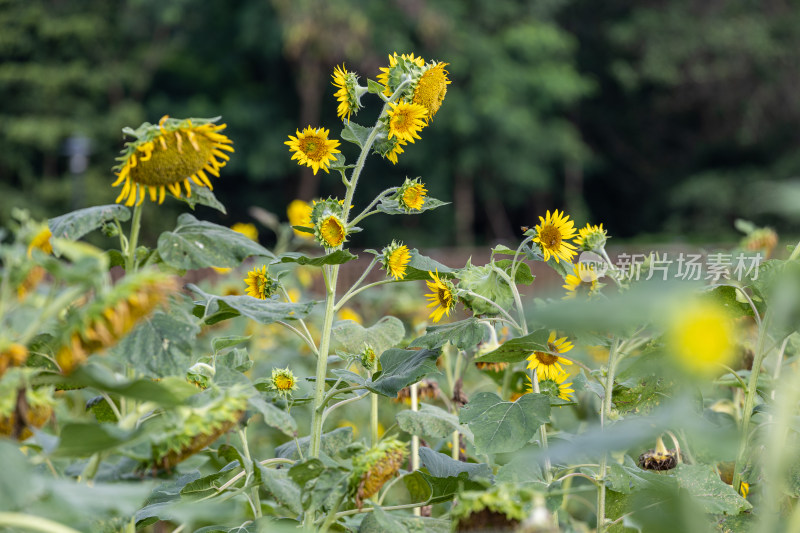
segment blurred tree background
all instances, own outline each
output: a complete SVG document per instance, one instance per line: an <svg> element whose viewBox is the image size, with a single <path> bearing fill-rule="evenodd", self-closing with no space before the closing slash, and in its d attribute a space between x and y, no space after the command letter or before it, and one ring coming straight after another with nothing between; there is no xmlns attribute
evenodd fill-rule
<svg viewBox="0 0 800 533"><path fill-rule="evenodd" d="M512 237L547 209L564 208L580 222L603 222L615 236L730 238L737 215L788 230L796 220L798 189L792 178L800 172L800 103L795 97L800 71L800 9L794 2L773 0L607 0L494 0L171 0L0 0L0 226L8 222L12 206L25 207L43 219L75 208L114 202L112 166L122 144L121 127L156 121L164 114L178 117L222 115L237 152L214 187L229 215L206 211L201 215L226 225L249 220L248 208L259 205L285 219L285 205L294 198L311 199L341 190L334 174L313 175L290 160L284 139L309 124L340 130L330 78L333 67L343 62L365 80L375 78L391 52L410 52L449 63L451 84L445 103L421 142L408 147L396 166L374 157L368 164L356 204L407 177L422 176L432 195L455 205L416 217L375 217L354 240L356 246L382 246L389 238L402 238L417 246L484 243ZM145 209L146 229L150 236L170 227L183 205L171 199L162 207ZM370 125L379 111L376 105L366 107L353 121Z"/></svg>

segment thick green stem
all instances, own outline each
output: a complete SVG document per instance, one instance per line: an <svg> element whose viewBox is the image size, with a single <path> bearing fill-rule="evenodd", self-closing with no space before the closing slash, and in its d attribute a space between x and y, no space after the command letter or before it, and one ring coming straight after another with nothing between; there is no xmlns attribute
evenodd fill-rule
<svg viewBox="0 0 800 533"><path fill-rule="evenodd" d="M601 411L601 428L605 431L605 423L610 414L613 393L614 381L614 376L617 362L617 356L619 345L615 342L609 353L608 367L604 389L604 394ZM597 511L597 533L602 533L605 527L606 484L607 452L603 451L599 466L598 474Z"/></svg>
<svg viewBox="0 0 800 533"><path fill-rule="evenodd" d="M131 226L131 233L128 242L125 272L129 274L136 270L136 249L138 245L138 240L141 222L143 203L139 203L134 207L134 211Z"/></svg>
<svg viewBox="0 0 800 533"><path fill-rule="evenodd" d="M548 442L546 424L542 424L540 427L540 437L542 450L546 452L548 448ZM549 457L545 457L545 476L547 483L551 483L553 479L552 470L552 465ZM539 394L540 392L539 382L537 370L534 370L531 377L532 389L533 393Z"/></svg>
<svg viewBox="0 0 800 533"><path fill-rule="evenodd" d="M370 393L371 406L370 421L370 426L371 446L373 447L377 446L379 440L378 427L378 395L375 393ZM372 372L370 372L370 379L372 379Z"/></svg>
<svg viewBox="0 0 800 533"><path fill-rule="evenodd" d="M254 517L255 519L262 517L260 494L260 486L257 485L251 488L251 497L253 505ZM245 458L249 460L251 464L254 464L250 454L246 433L246 428L244 428L238 432L242 443L243 451Z"/></svg>

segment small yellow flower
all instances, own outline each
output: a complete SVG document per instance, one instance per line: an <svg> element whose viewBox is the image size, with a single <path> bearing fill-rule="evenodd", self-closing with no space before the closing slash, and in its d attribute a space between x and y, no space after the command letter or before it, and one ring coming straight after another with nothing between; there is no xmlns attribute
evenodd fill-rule
<svg viewBox="0 0 800 533"><path fill-rule="evenodd" d="M357 323L362 326L363 322L362 316L350 307L343 307L337 314L339 320L350 320Z"/></svg>
<svg viewBox="0 0 800 533"><path fill-rule="evenodd" d="M575 246L566 241L575 237L574 222L570 220L563 212L557 210L552 213L552 217L548 210L545 218L539 216L540 224L535 226L536 235L532 241L539 244L545 261L549 260L551 255L558 264L560 259L569 262L574 255L576 255Z"/></svg>
<svg viewBox="0 0 800 533"><path fill-rule="evenodd" d="M537 376L539 383L539 388L541 393L550 395L552 397L558 398L568 401L572 400L571 395L574 394L574 389L568 388L572 386L572 382L568 383L564 383L569 375L562 370L551 377L543 379ZM526 375L526 392L529 393L533 391L532 382L530 376Z"/></svg>
<svg viewBox="0 0 800 533"><path fill-rule="evenodd" d="M739 491L741 495L743 498L747 498L747 497L749 493L750 487L749 483L745 482L741 482Z"/></svg>
<svg viewBox="0 0 800 533"><path fill-rule="evenodd" d="M563 299L572 299L576 298L578 294L584 295L588 297L593 295L597 291L599 286L597 274L594 269L584 263L579 262L573 265L573 272L567 275L563 287L568 291Z"/></svg>
<svg viewBox="0 0 800 533"><path fill-rule="evenodd" d="M449 316L450 312L456 307L457 301L455 294L455 287L449 280L440 278L438 272L428 272L433 281L426 281L428 288L433 293L425 295L429 302L427 307L435 309L428 316L432 318L434 322L439 322L443 316Z"/></svg>
<svg viewBox="0 0 800 533"><path fill-rule="evenodd" d="M405 153L402 147L408 144L398 139L391 150L384 155L388 160L394 164L397 164L397 156L402 153Z"/></svg>
<svg viewBox="0 0 800 533"><path fill-rule="evenodd" d="M27 256L31 258L34 249L38 249L47 254L51 254L53 250L50 241L52 234L49 227L45 226L33 237L27 249Z"/></svg>
<svg viewBox="0 0 800 533"><path fill-rule="evenodd" d="M587 224L586 226L578 231L578 235L575 239L575 243L578 248L585 251L595 251L602 250L606 244L607 238L606 230L603 229L603 224L598 225L600 226Z"/></svg>
<svg viewBox="0 0 800 533"><path fill-rule="evenodd" d="M288 219L291 226L301 226L311 228L313 227L311 223L311 214L312 208L311 204L299 199L295 199L288 205L287 210ZM295 235L307 239L313 239L313 234L293 229Z"/></svg>
<svg viewBox="0 0 800 533"><path fill-rule="evenodd" d="M136 140L127 143L119 160L117 179L111 186L124 185L115 202L123 202L129 206L142 203L147 191L152 202L163 203L167 188L176 197L180 197L184 186L187 198L191 196L191 183L214 190L207 173L219 178L219 171L230 158L225 152L234 152L231 140L218 132L226 128L225 124L215 125L212 119L170 119L166 114L156 125L145 123L135 132Z"/></svg>
<svg viewBox="0 0 800 533"><path fill-rule="evenodd" d="M327 173L331 162L337 160L334 154L341 153L337 148L341 143L337 140L328 140L329 130L322 128L313 128L309 125L301 133L298 129L295 136L289 135L289 141L285 141L284 144L288 145L293 153L291 160L297 159L299 164L312 168L315 175L320 168Z"/></svg>
<svg viewBox="0 0 800 533"><path fill-rule="evenodd" d="M427 190L424 184L420 182L419 177L412 180L406 178L405 182L400 188L395 196L400 206L408 212L415 210L421 210L424 205L427 194Z"/></svg>
<svg viewBox="0 0 800 533"><path fill-rule="evenodd" d="M246 294L255 298L266 300L276 292L278 288L278 283L268 273L266 265L263 265L260 269L256 267L248 273L244 280L247 285Z"/></svg>
<svg viewBox="0 0 800 533"><path fill-rule="evenodd" d="M298 388L297 381L291 370L288 367L284 369L273 368L269 387L280 395L285 397L290 395Z"/></svg>
<svg viewBox="0 0 800 533"><path fill-rule="evenodd" d="M335 248L341 245L345 240L347 233L346 229L342 221L335 215L332 214L322 220L321 221L318 227L318 232L323 245L328 248Z"/></svg>
<svg viewBox="0 0 800 533"><path fill-rule="evenodd" d="M389 128L388 139L395 137L401 141L414 143L416 139L421 139L418 132L425 127L427 112L426 108L418 104L402 102L398 103L392 102L389 105L391 109L387 111L387 115L389 122Z"/></svg>
<svg viewBox="0 0 800 533"><path fill-rule="evenodd" d="M350 120L351 114L356 114L361 107L358 91L358 77L354 72L350 72L346 70L343 63L341 67L337 66L334 70L332 83L337 89L334 95L339 103L337 110L337 116L342 119Z"/></svg>
<svg viewBox="0 0 800 533"><path fill-rule="evenodd" d="M413 94L412 103L423 106L427 112L425 119L426 123L436 115L445 97L447 90L447 85L451 83L448 77L448 71L443 68L449 64L438 62L427 67L425 71L413 87Z"/></svg>
<svg viewBox="0 0 800 533"><path fill-rule="evenodd" d="M702 374L709 374L720 368L719 364L728 365L735 356L735 330L731 319L722 307L709 300L695 299L674 310L670 318L666 336L668 348L683 367L690 371Z"/></svg>
<svg viewBox="0 0 800 533"><path fill-rule="evenodd" d="M388 274L398 281L404 279L406 274L407 266L411 259L411 255L407 247L401 242L392 241L390 245L384 248L382 255L383 261L383 267L387 270Z"/></svg>
<svg viewBox="0 0 800 533"><path fill-rule="evenodd" d="M560 373L564 371L561 365L571 365L573 362L558 355L573 350L573 344L568 341L566 337L556 339L556 332L552 331L549 336L548 341L548 352L540 351L533 352L528 358L528 369L537 371L537 377L540 381L544 379L553 379Z"/></svg>

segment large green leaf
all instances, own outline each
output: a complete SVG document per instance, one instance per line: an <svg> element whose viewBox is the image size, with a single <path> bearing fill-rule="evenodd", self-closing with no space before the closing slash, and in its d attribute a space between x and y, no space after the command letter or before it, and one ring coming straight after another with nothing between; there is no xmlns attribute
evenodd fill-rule
<svg viewBox="0 0 800 533"><path fill-rule="evenodd" d="M387 316L382 318L368 329L353 321L347 320L337 322L332 329L333 338L339 343L340 349L347 353L354 354L360 353L368 343L374 349L376 354L381 354L386 350L400 343L405 335L405 326L397 317Z"/></svg>
<svg viewBox="0 0 800 533"><path fill-rule="evenodd" d="M353 430L349 427L341 427L322 435L321 440L321 449L327 456L334 456L352 443L353 435ZM298 459L297 444L299 444L304 457L308 457L308 452L310 441L310 437L303 437L294 441L290 441L276 448L275 453L276 457L294 459Z"/></svg>
<svg viewBox="0 0 800 533"><path fill-rule="evenodd" d="M752 509L752 505L745 499L740 496L734 488L723 482L712 466L708 465L694 465L680 464L675 470L679 486L690 494L694 502L702 507L706 512L714 514L735 514Z"/></svg>
<svg viewBox="0 0 800 533"><path fill-rule="evenodd" d="M190 214L182 214L174 231L162 233L158 240L158 252L163 261L174 268L181 269L196 269L210 267L237 267L249 256L263 256L273 260L275 256L270 251L243 235L226 227L199 220Z"/></svg>
<svg viewBox="0 0 800 533"><path fill-rule="evenodd" d="M426 469L411 472L403 477L403 481L412 499L417 502L428 502L432 504L445 502L453 499L455 495L464 490L482 490L489 484L487 483L471 480L467 472L461 472L457 476L437 477L429 473Z"/></svg>
<svg viewBox="0 0 800 533"><path fill-rule="evenodd" d="M504 310L508 310L514 303L514 298L512 290L508 283L502 278L492 265L472 265L469 260L467 265L458 271L459 287L476 294L482 298L477 297L470 294L463 294L461 298L466 306L473 310L474 314L494 316L500 313L498 306ZM493 302L496 306L489 303Z"/></svg>
<svg viewBox="0 0 800 533"><path fill-rule="evenodd" d="M295 252L287 252L281 255L279 259L281 263L296 263L302 265L318 266L329 265L336 265L345 263L358 258L358 256L351 253L347 250L337 250L328 254L317 257L311 257Z"/></svg>
<svg viewBox="0 0 800 533"><path fill-rule="evenodd" d="M359 526L358 533L383 533L390 531L393 533L451 533L451 521L439 518L410 516L407 514L395 514L389 513L377 507L373 513L368 513Z"/></svg>
<svg viewBox="0 0 800 533"><path fill-rule="evenodd" d="M370 391L394 398L402 388L417 382L425 376L437 371L436 363L441 350L431 350L427 349L417 350L406 350L394 348L383 352L380 358L382 371L376 374L374 379L365 384Z"/></svg>
<svg viewBox="0 0 800 533"><path fill-rule="evenodd" d="M192 284L188 284L187 288L200 296L203 300L197 303L193 311L196 316L203 319L208 324L212 324L241 315L252 319L263 324L269 324L278 321L301 319L307 315L316 302L291 303L274 300L261 300L247 295L231 296L217 296L209 294Z"/></svg>
<svg viewBox="0 0 800 533"><path fill-rule="evenodd" d="M349 120L344 123L345 126L340 135L342 140L357 144L362 150L366 142L373 129L362 126Z"/></svg>
<svg viewBox="0 0 800 533"><path fill-rule="evenodd" d="M457 477L466 472L469 479L476 479L491 480L493 476L491 467L484 463L471 463L455 460L444 454L435 451L427 447L421 447L419 450L419 456L422 463L428 470L431 475L438 478Z"/></svg>
<svg viewBox="0 0 800 533"><path fill-rule="evenodd" d="M48 225L53 237L75 240L113 220L126 221L131 217L130 211L126 206L115 204L96 206L78 210L50 219Z"/></svg>
<svg viewBox="0 0 800 533"><path fill-rule="evenodd" d="M524 361L534 351L550 351L547 342L550 331L545 329L541 329L522 337L515 338L505 342L497 349L482 356L475 359L476 362L506 362L513 363Z"/></svg>
<svg viewBox="0 0 800 533"><path fill-rule="evenodd" d="M453 276L455 271L449 267L438 262L431 258L420 254L415 248L410 251L410 259L407 267L406 274L403 281L413 281L420 280L431 281L430 272L438 272L440 277L448 278Z"/></svg>
<svg viewBox="0 0 800 533"><path fill-rule="evenodd" d="M503 453L518 450L533 438L537 429L550 418L550 401L546 395L532 393L523 395L515 402L504 402L494 393L481 392L475 395L460 411L460 422L468 424L474 435L474 443L479 453Z"/></svg>
<svg viewBox="0 0 800 533"><path fill-rule="evenodd" d="M418 347L432 349L438 348L449 342L461 350L465 350L471 348L484 341L489 334L486 326L473 317L453 323L436 326L429 326L426 331L426 334L412 341L408 347Z"/></svg>
<svg viewBox="0 0 800 533"><path fill-rule="evenodd" d="M465 426L460 424L457 416L435 406L421 403L419 411L406 410L399 412L396 416L397 423L402 430L414 435L441 438L447 437L455 431L461 432L471 442L473 438L472 432Z"/></svg>
<svg viewBox="0 0 800 533"><path fill-rule="evenodd" d="M297 514L301 513L302 509L300 493L300 487L290 479L286 469L279 470L258 465L260 469L263 484L276 500L291 511Z"/></svg>
<svg viewBox="0 0 800 533"><path fill-rule="evenodd" d="M197 205L202 205L210 207L225 214L227 214L226 208L224 206L216 197L212 191L206 187L201 187L193 183L192 182L191 188L192 193L190 197L182 196L178 197L178 199L187 203L193 211Z"/></svg>
<svg viewBox="0 0 800 533"><path fill-rule="evenodd" d="M63 457L78 457L89 456L97 452L113 449L124 444L130 443L140 438L144 434L141 428L126 430L122 429L115 424L101 423L68 423L61 429L59 444L53 455Z"/></svg>
<svg viewBox="0 0 800 533"><path fill-rule="evenodd" d="M279 430L290 437L297 437L297 424L293 417L288 413L272 404L267 402L262 398L258 396L253 396L248 400L248 404L262 415L266 424Z"/></svg>

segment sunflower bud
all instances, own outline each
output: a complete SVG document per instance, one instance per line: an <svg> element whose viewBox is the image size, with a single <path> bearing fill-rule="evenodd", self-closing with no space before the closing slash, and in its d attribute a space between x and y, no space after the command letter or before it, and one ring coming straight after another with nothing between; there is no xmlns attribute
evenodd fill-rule
<svg viewBox="0 0 800 533"><path fill-rule="evenodd" d="M337 89L334 95L339 103L337 110L337 116L342 119L349 121L351 114L356 115L362 106L360 100L361 96L367 92L367 88L359 86L358 81L358 76L353 72L347 71L343 63L341 67L337 66L334 70L332 83Z"/></svg>
<svg viewBox="0 0 800 533"><path fill-rule="evenodd" d="M593 226L588 223L585 228L580 229L576 238L575 243L581 251L592 251L597 252L604 249L607 239L607 233L602 224Z"/></svg>
<svg viewBox="0 0 800 533"><path fill-rule="evenodd" d="M407 455L406 445L397 439L387 439L382 441L376 446L364 453L354 457L353 464L353 472L350 478L350 490L355 493L356 505L361 508L364 500L376 494L384 484L397 474Z"/></svg>
<svg viewBox="0 0 800 533"><path fill-rule="evenodd" d="M284 369L273 368L270 383L270 389L274 391L279 395L285 397L289 396L298 388L297 381L291 370L288 367Z"/></svg>
<svg viewBox="0 0 800 533"><path fill-rule="evenodd" d="M408 263L410 262L411 256L407 246L402 243L393 240L391 244L385 247L382 251L382 260L383 268L388 271L386 272L396 280L400 281L405 278Z"/></svg>
<svg viewBox="0 0 800 533"><path fill-rule="evenodd" d="M377 356L374 349L371 345L367 344L362 351L360 355L360 361L362 365L366 370L370 371L375 367L377 360Z"/></svg>
<svg viewBox="0 0 800 533"><path fill-rule="evenodd" d="M278 281L271 277L265 264L260 268L255 268L250 271L244 280L247 285L246 294L255 298L266 300L276 293L279 287Z"/></svg>

